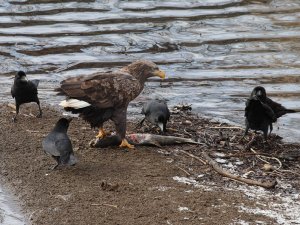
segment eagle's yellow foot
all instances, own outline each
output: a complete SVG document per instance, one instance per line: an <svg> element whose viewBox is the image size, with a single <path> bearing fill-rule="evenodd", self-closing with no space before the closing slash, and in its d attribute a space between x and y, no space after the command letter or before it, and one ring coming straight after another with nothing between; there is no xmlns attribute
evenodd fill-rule
<svg viewBox="0 0 300 225"><path fill-rule="evenodd" d="M127 140L125 139L124 138L119 146L120 147L125 147L131 149L135 148L134 147L134 145L129 144Z"/></svg>
<svg viewBox="0 0 300 225"><path fill-rule="evenodd" d="M105 137L106 135L106 134L103 128L100 128L99 131L98 135L95 137L101 139Z"/></svg>

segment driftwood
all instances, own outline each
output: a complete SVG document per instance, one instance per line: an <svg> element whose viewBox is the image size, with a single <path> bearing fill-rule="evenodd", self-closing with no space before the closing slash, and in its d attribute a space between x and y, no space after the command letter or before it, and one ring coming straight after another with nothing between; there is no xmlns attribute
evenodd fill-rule
<svg viewBox="0 0 300 225"><path fill-rule="evenodd" d="M244 178L240 176L232 174L219 166L218 163L208 156L208 154L204 152L202 152L202 156L208 161L208 164L212 166L212 168L220 174L231 179L239 181L247 184L252 185L260 186L266 188L274 188L277 183L276 181L272 181L260 182L255 180Z"/></svg>
<svg viewBox="0 0 300 225"><path fill-rule="evenodd" d="M207 128L214 129L235 129L244 130L244 128L236 126L222 126L224 127L218 126L212 126L214 127L209 127Z"/></svg>
<svg viewBox="0 0 300 225"><path fill-rule="evenodd" d="M192 154L188 152L183 150L179 150L180 152L185 154L199 161L205 165L208 164L204 161L199 157Z"/></svg>
<svg viewBox="0 0 300 225"><path fill-rule="evenodd" d="M183 150L181 150L179 151L201 162L206 165L207 164L209 164L215 171L224 176L237 181L251 185L262 186L260 187L269 188L274 188L277 183L276 181L270 181L262 182L254 180L241 177L242 176L235 175L226 170L219 166L217 162L215 161L210 157L209 157L207 153L203 152L201 153L203 157L207 162L205 162L199 157L187 152Z"/></svg>

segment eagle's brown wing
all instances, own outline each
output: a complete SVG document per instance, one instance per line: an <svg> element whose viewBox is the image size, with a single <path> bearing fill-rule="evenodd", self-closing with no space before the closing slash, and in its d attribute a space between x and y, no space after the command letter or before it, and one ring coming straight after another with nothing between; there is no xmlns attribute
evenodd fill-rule
<svg viewBox="0 0 300 225"><path fill-rule="evenodd" d="M61 90L70 98L74 98L85 101L100 108L106 108L118 106L123 106L128 104L132 100L139 95L142 89L140 83L137 79L130 75L125 73L120 73L117 72L113 73L98 73L88 76L81 76L73 78L69 78L61 82Z"/></svg>

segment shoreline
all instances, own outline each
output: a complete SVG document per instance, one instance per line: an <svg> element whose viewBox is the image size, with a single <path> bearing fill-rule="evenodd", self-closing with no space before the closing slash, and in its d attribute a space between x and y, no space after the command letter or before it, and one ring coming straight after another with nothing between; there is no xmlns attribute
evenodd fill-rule
<svg viewBox="0 0 300 225"><path fill-rule="evenodd" d="M81 118L74 118L70 126L68 133L72 141L74 150L79 159L79 163L73 167L52 171L48 170L55 162L42 151L41 140L52 128L62 112L50 106L43 106L44 115L41 119L30 116L36 114L36 108L29 105L22 108L18 123L11 123L10 119L13 114L12 109L2 104L0 121L3 126L0 133L3 138L1 155L4 163L0 165L1 180L11 188L20 201L24 214L31 224L159 224L163 223L182 224L217 224L222 221L226 224L231 224L238 218L242 221L263 221L269 224L279 224L276 218L270 214L254 213L249 209L262 208L266 210L278 210L269 205L261 206L267 198L275 204L281 202L282 198L274 199L282 190L282 181L293 185L289 190L299 194L299 182L293 178L275 178L281 180L281 184L273 190L265 191L260 188L248 186L222 177L208 166L194 161L189 157L181 155L179 150L184 150L196 155L204 150L212 154L220 153L224 154L237 153L241 146L233 139L238 139L242 134L241 130L227 129L222 130L224 137L230 134L230 146L226 146L226 142L219 135L219 129L208 128L220 126L220 123L205 119L189 113L181 112L172 115L169 124L170 131L168 135L197 138L201 141L208 141L205 146L185 145L175 145L159 148L144 146L139 146L134 150L126 152L117 147L110 147L102 149L95 149L88 146L89 140L93 139L97 132L93 130ZM236 173L242 173L249 165L248 158L236 160L232 158L221 164L225 169L231 163ZM137 121L128 121L128 132L143 132L150 133L156 131L147 127L135 128ZM262 163L257 161L257 167L252 168L256 173L250 176L254 179L274 179L275 173L262 178L260 170ZM272 148L280 151L279 139L274 135L272 139ZM247 194L254 192L262 199L257 199L253 195L250 199ZM113 131L114 127L108 122L105 129ZM285 148L292 149L293 145L285 144ZM259 141L252 147L258 149ZM250 210L241 210L241 207L246 208ZM292 165L284 163L292 169ZM243 160L243 164L236 163ZM186 123L189 119L192 123Z"/></svg>
<svg viewBox="0 0 300 225"><path fill-rule="evenodd" d="M26 219L27 216L21 211L23 211L20 203L20 200L16 198L15 194L15 190L11 191L13 190L7 191L10 189L6 188L10 185L8 184L2 184L1 182L0 189L0 224L20 225L29 224L28 219ZM4 179L0 179L2 182L3 180Z"/></svg>

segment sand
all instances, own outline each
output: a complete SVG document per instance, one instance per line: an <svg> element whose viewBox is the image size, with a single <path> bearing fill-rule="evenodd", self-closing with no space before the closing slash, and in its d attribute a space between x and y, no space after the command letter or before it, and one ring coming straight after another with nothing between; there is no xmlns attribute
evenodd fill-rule
<svg viewBox="0 0 300 225"><path fill-rule="evenodd" d="M116 146L100 149L92 148L87 144L98 133L80 118L73 118L68 132L73 144L75 153L79 159L79 163L72 167L61 168L53 171L49 169L55 164L54 160L43 152L41 144L42 140L53 127L56 121L62 116L62 112L50 106L43 105L43 118L36 118L37 108L33 103L23 107L16 123L12 123L13 109L4 104L0 106L1 144L0 154L1 158L0 171L1 183L12 190L18 198L29 223L38 225L47 224L83 224L120 224L125 225L144 224L240 224L244 221L256 225L258 220L266 224L279 224L277 218L267 214L251 212L243 209L261 208L265 210L273 210L272 205L281 203L282 199L276 197L279 193L290 194L289 190L298 193L299 187L299 162L297 155L290 161L280 158L282 165L277 171L267 172L261 169L265 163L253 155L246 155L252 152L243 148L249 142L251 135L242 141L238 141L244 132L238 128L229 129L230 125L222 124L198 117L187 112L178 112L172 115L167 134L196 139L206 144L197 146L188 144L158 147L138 146L133 150L125 151ZM219 160L218 154L228 155L237 154L237 156L223 157L224 162L219 161L222 166L235 173L244 174L251 171L247 177L260 180L278 179L279 183L290 184L289 188L278 185L275 189L265 191L270 198L258 199L247 194L250 186L222 177L209 166L181 153L180 149L199 156L201 151L207 151L214 159ZM252 148L259 152L278 156L288 150L294 152L300 147L295 144L283 144L278 136L272 135L270 145L263 150L259 139ZM147 127L136 128L138 121L128 121L128 133L138 132L157 133L155 129ZM264 158L277 168L278 164L277 160ZM105 129L113 131L113 125L109 122ZM254 193L262 188L251 187ZM272 204L265 203L272 200Z"/></svg>

